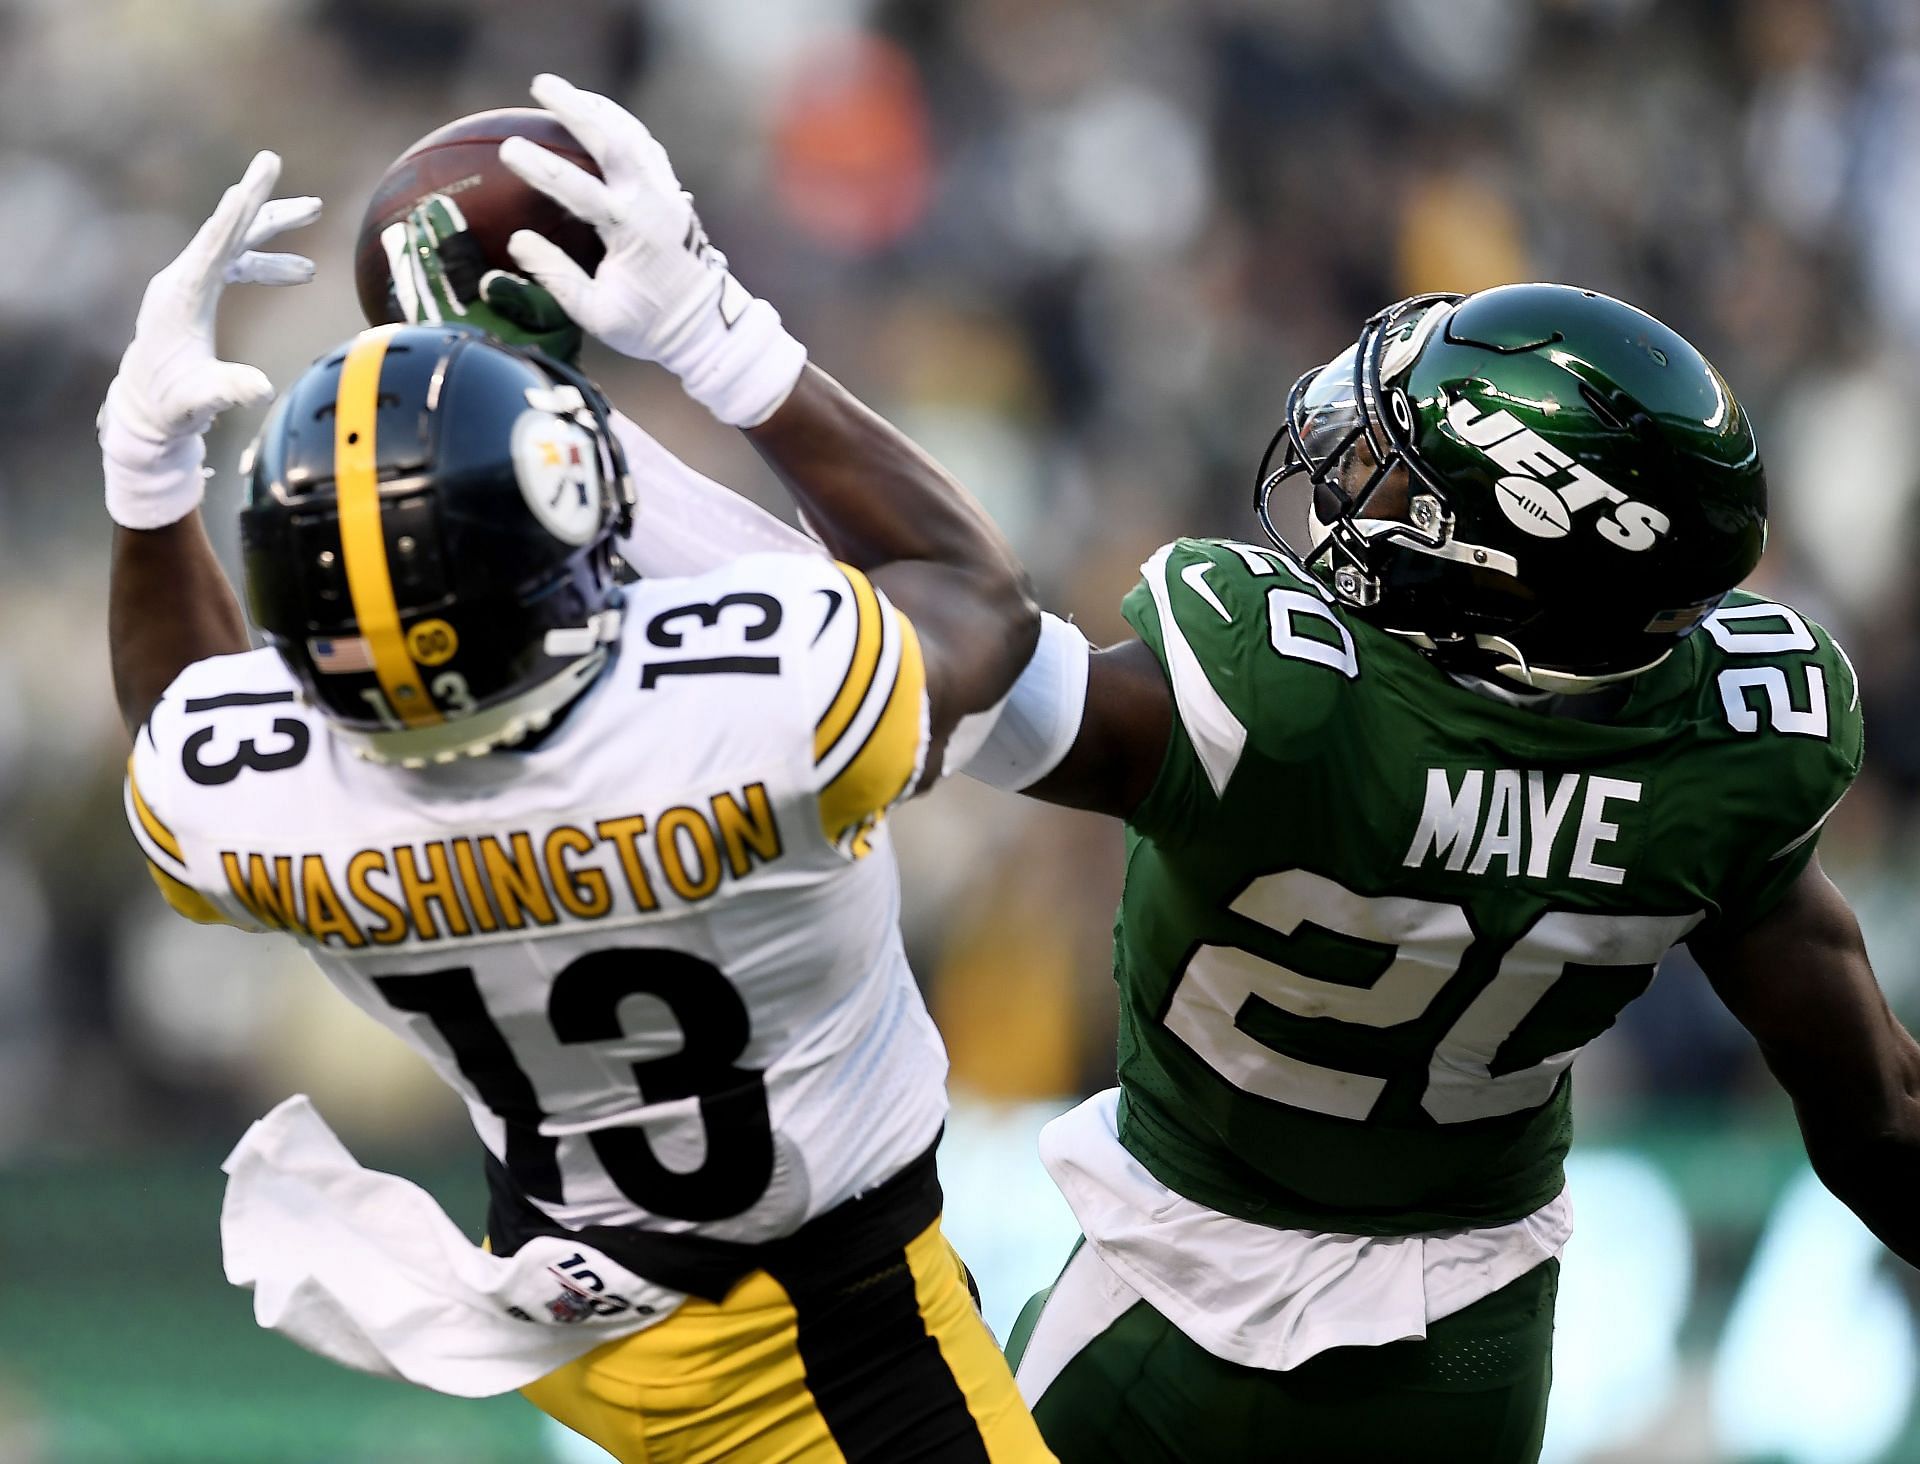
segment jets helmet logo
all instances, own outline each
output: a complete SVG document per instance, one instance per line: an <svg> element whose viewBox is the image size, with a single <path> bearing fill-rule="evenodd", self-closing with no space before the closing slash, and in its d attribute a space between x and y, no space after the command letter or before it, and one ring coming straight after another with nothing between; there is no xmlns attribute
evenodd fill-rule
<svg viewBox="0 0 1920 1464"><path fill-rule="evenodd" d="M1462 397L1449 405L1446 420L1456 435L1506 471L1496 484L1496 500L1507 518L1526 533L1543 538L1562 538L1574 529L1574 515L1600 502L1610 507L1593 525L1601 536L1621 548L1637 552L1651 548L1670 527L1669 517L1658 509L1637 501L1554 447L1503 408L1483 413Z"/></svg>

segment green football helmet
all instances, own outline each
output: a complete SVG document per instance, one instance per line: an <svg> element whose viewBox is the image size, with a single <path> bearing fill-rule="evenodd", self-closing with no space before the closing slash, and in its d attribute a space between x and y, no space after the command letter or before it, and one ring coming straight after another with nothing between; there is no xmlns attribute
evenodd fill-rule
<svg viewBox="0 0 1920 1464"><path fill-rule="evenodd" d="M1562 285L1520 284L1461 295L1413 296L1373 316L1354 345L1293 385L1284 423L1261 461L1255 503L1265 531L1321 575L1336 597L1382 628L1410 639L1444 668L1554 692L1578 692L1636 675L1660 663L1756 565L1765 543L1766 491L1761 457L1747 418L1723 378L1690 343L1645 313L1605 295ZM1298 475L1310 482L1310 552L1300 556L1273 525L1269 502L1277 485Z"/></svg>

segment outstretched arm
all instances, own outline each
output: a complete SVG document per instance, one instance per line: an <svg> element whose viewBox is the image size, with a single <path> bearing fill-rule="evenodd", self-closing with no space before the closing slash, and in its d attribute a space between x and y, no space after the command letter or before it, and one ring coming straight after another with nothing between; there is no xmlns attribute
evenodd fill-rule
<svg viewBox="0 0 1920 1464"><path fill-rule="evenodd" d="M607 255L592 278L548 239L523 231L509 241L514 258L588 332L628 356L660 363L721 421L745 430L796 495L833 553L870 575L914 625L923 648L934 741L942 744L964 717L990 709L1004 696L1033 650L1039 618L1023 570L994 525L955 481L915 445L823 373L807 366L804 348L782 327L777 312L742 288L707 239L661 145L636 118L611 101L544 74L534 82L533 97L561 119L602 169L601 179L523 138L509 139L500 150L505 165L601 232Z"/></svg>
<svg viewBox="0 0 1920 1464"><path fill-rule="evenodd" d="M1085 692L1077 731L1061 760L1018 790L1043 801L1128 819L1147 797L1160 771L1171 733L1174 704L1164 670L1144 641L1133 639L1090 653Z"/></svg>
<svg viewBox="0 0 1920 1464"><path fill-rule="evenodd" d="M825 373L808 364L782 405L748 436L794 495L834 556L866 571L915 625L926 653L935 738L943 740L960 716L990 708L1004 696L1033 652L1039 619L1024 569L992 521L939 464Z"/></svg>
<svg viewBox="0 0 1920 1464"><path fill-rule="evenodd" d="M186 667L209 657L247 651L251 644L240 604L213 550L197 508L175 523L151 530L115 528L110 579L109 632L111 663L117 700L129 734L137 733L167 689Z"/></svg>
<svg viewBox="0 0 1920 1464"><path fill-rule="evenodd" d="M923 645L935 740L943 742L963 717L990 708L1003 696L1032 651L1038 620L1022 568L990 520L940 466L826 375L806 365L804 350L781 326L777 312L742 289L708 241L661 145L624 108L549 75L535 81L534 98L558 115L600 165L605 182L521 138L503 144L501 158L515 172L598 229L607 243L607 257L592 279L550 242L525 232L512 239L514 258L588 331L624 354L661 363L720 420L745 429L800 501L831 551L870 575L914 624Z"/></svg>
<svg viewBox="0 0 1920 1464"><path fill-rule="evenodd" d="M1920 1122L1920 1047L1890 1011L1872 972L1855 916L1815 862L1809 865L1780 906L1749 930L1723 943L1694 942L1695 953L1723 1001L1756 1038L1768 1065L1792 1098L1810 1160L1824 1183L1893 1251L1910 1264L1920 1264Z"/></svg>
<svg viewBox="0 0 1920 1464"><path fill-rule="evenodd" d="M179 257L151 280L141 305L135 334L99 415L107 505L116 523L110 585L109 629L112 670L123 721L135 733L179 672L200 659L249 649L249 639L240 606L213 552L198 511L203 489L204 433L220 411L266 402L273 388L257 368L216 359L213 338L217 302L227 282L295 284L311 279L315 267L304 257L256 249L278 233L310 223L321 211L318 198L268 200L281 168L277 155L261 152Z"/></svg>

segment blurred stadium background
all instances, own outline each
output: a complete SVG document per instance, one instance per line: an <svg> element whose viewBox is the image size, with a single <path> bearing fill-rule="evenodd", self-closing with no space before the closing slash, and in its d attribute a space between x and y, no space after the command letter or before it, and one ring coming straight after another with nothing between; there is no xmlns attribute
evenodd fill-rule
<svg viewBox="0 0 1920 1464"><path fill-rule="evenodd" d="M281 380L357 326L348 250L367 188L407 142L461 112L522 102L532 72L549 68L631 103L668 142L714 236L829 368L922 439L986 500L1028 556L1049 601L1109 638L1139 560L1176 531L1251 536L1251 471L1294 376L1349 341L1372 308L1415 290L1563 278L1619 294L1670 320L1722 366L1758 422L1775 489L1774 541L1759 578L1835 627L1858 665L1873 729L1866 773L1825 837L1826 864L1860 909L1883 982L1910 1022L1920 1019L1914 876L1920 849L1920 576L1913 567L1920 470L1920 4L1898 0L542 0L0 0L0 1234L0 1461L496 1461L582 1458L515 1398L470 1406L335 1371L252 1329L247 1301L218 1271L219 1160L252 1117L305 1089L365 1159L421 1178L478 1226L477 1148L450 1098L285 947L170 921L120 826L121 734L105 663L106 523L90 427L144 285L261 145L286 155L285 191L325 195L330 215L302 241L323 272L306 290L230 294L222 345ZM1566 1271L1550 1458L1594 1463L1920 1461L1914 1405L1920 1289L1810 1178L1784 1101L1696 973L1677 961L1582 1062L1574 1189L1583 1216ZM978 1270L997 1327L1058 1267L1073 1229L1033 1156L1037 1125L1112 1072L1107 935L1121 868L1114 828L959 786L899 819L912 948L953 1051L957 1110L943 1163L956 1239ZM636 418L715 476L776 501L759 463L651 371L595 353L587 363ZM222 423L211 460L229 470L252 423ZM209 501L229 548L236 486L225 476Z"/></svg>

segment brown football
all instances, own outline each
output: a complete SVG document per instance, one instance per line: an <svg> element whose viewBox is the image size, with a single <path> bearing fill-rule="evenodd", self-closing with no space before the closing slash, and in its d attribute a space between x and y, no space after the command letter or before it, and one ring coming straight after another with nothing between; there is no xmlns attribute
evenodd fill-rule
<svg viewBox="0 0 1920 1464"><path fill-rule="evenodd" d="M501 108L477 113L447 124L415 142L384 173L375 188L361 224L355 247L355 283L362 311L370 324L392 323L389 265L381 240L382 230L402 219L429 194L447 193L457 202L490 266L511 271L517 269L506 248L510 234L523 227L543 234L591 272L603 257L603 245L594 230L506 169L497 156L500 142L511 136L524 136L600 177L599 168L570 132L551 113L535 108Z"/></svg>

